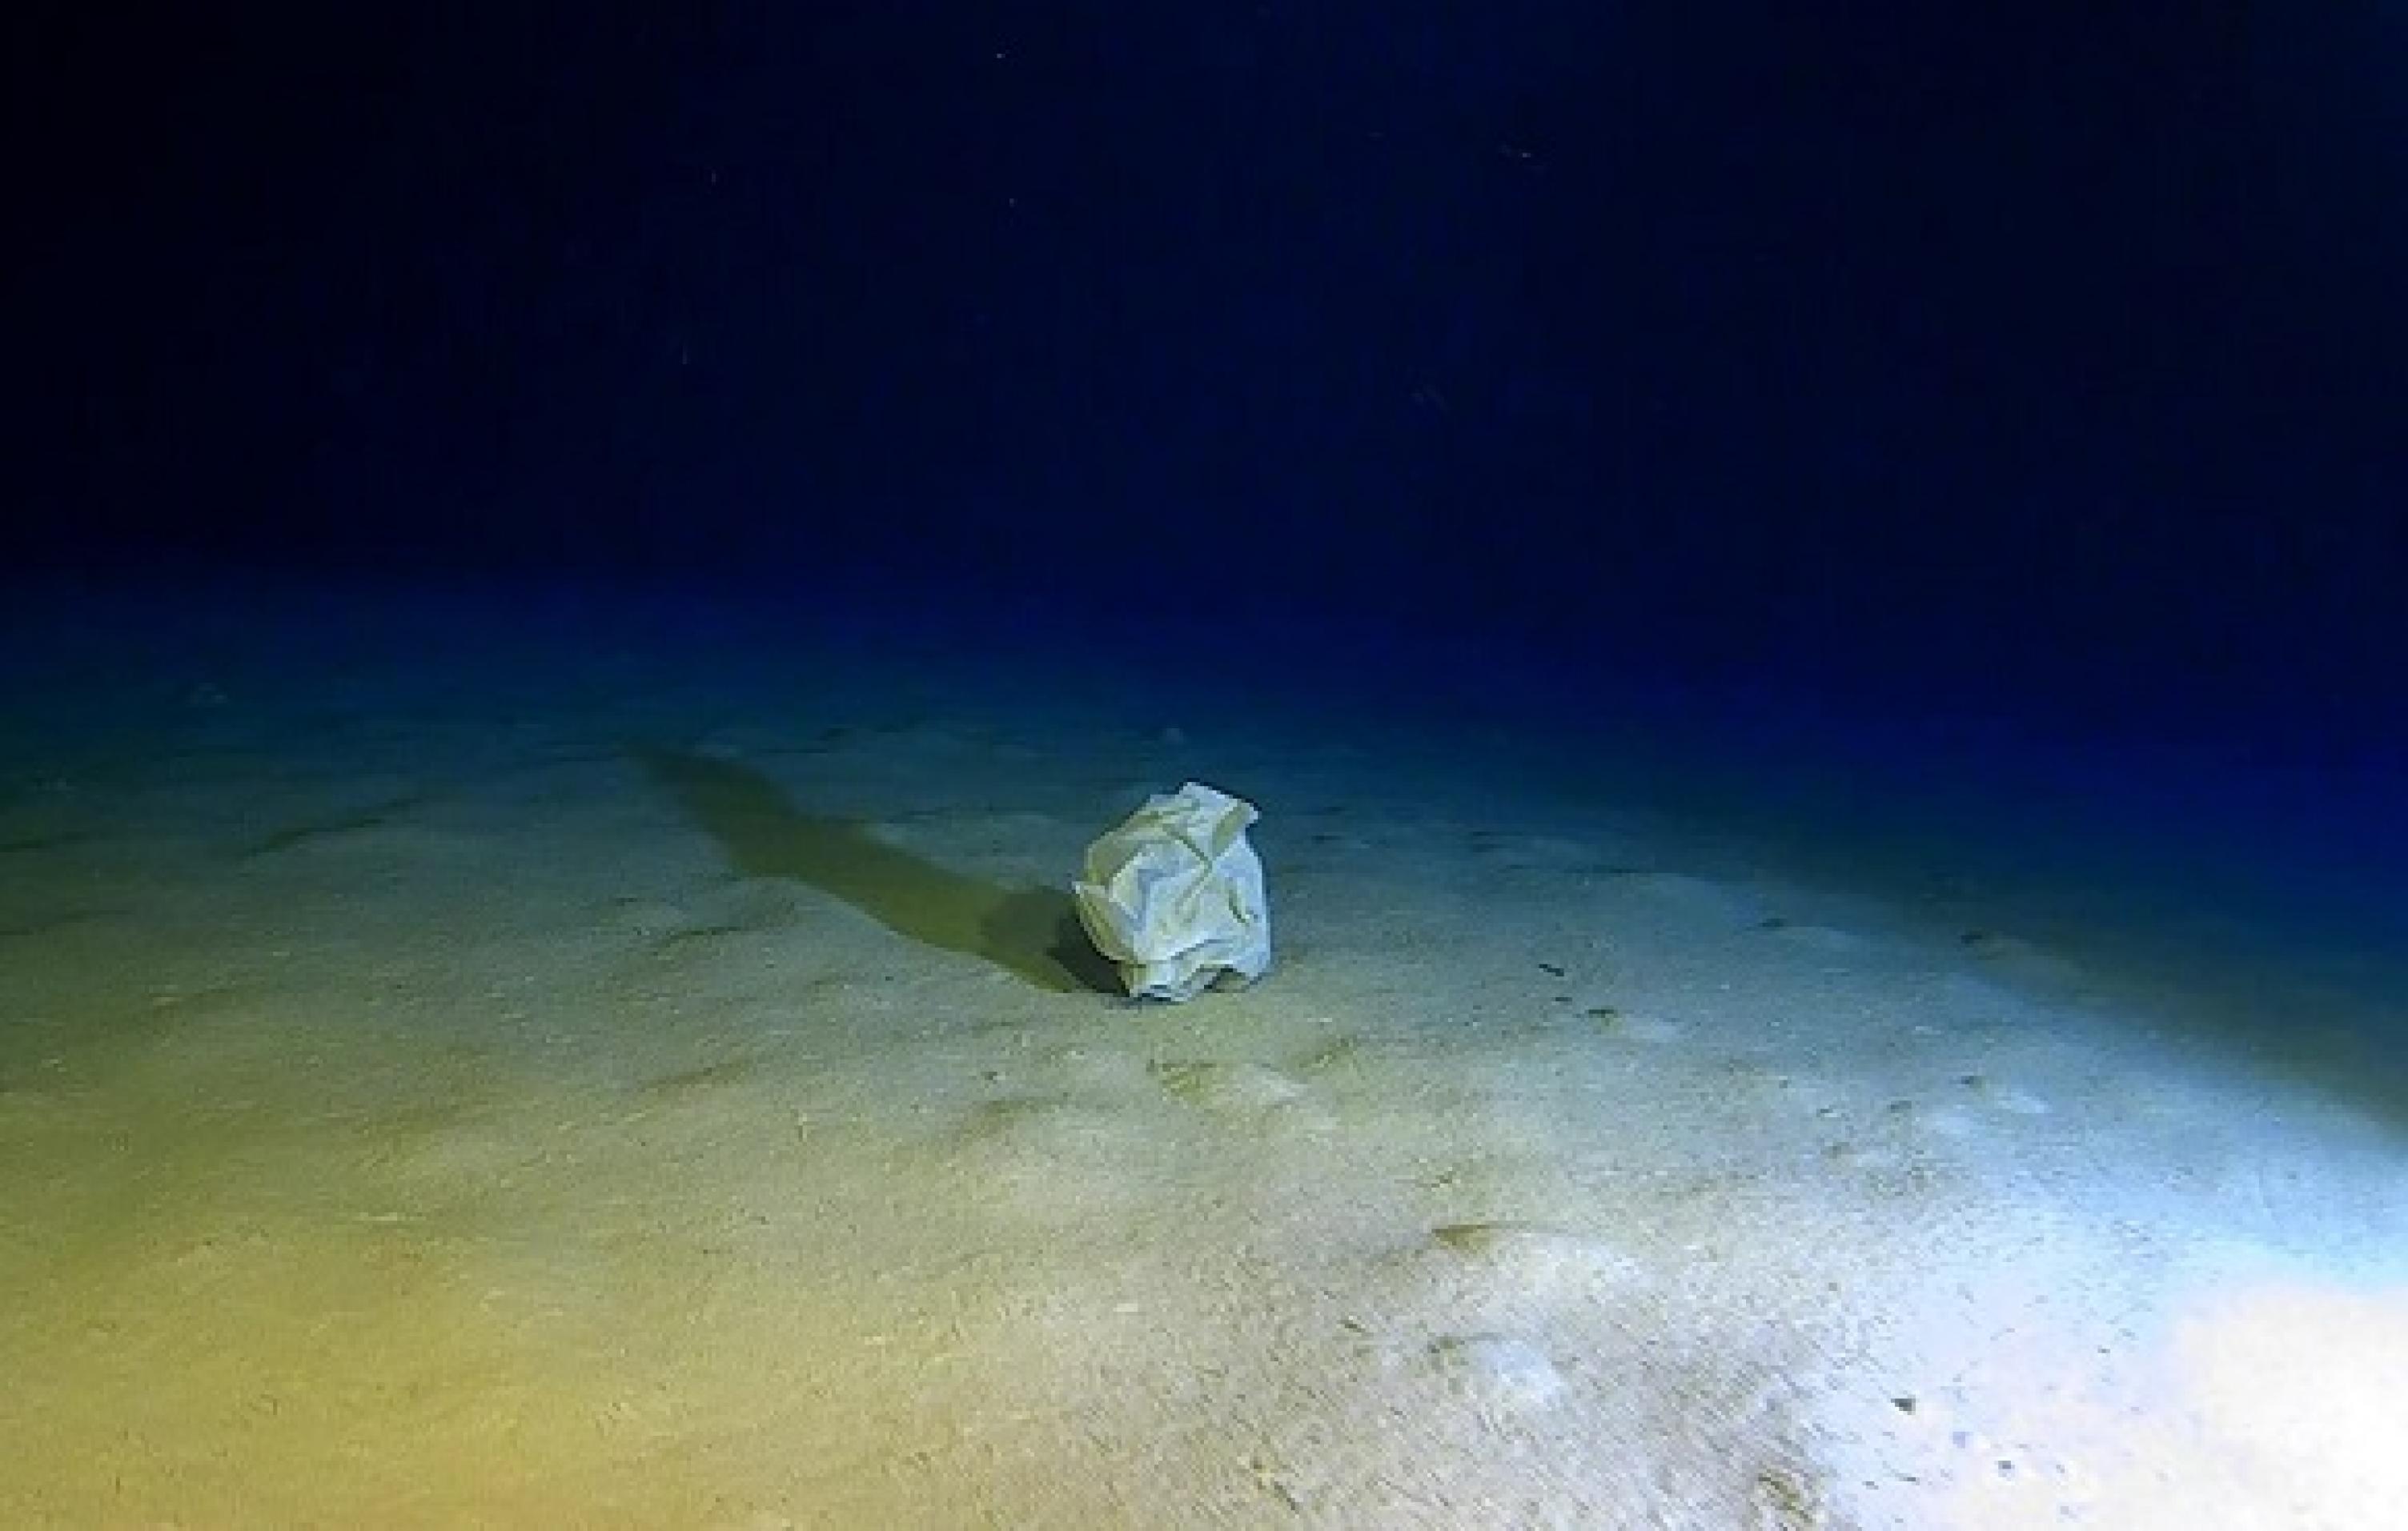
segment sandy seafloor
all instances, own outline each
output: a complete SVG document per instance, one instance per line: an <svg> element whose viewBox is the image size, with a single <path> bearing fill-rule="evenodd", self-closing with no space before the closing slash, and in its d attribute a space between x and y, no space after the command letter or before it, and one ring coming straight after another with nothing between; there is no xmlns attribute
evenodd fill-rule
<svg viewBox="0 0 2408 1531"><path fill-rule="evenodd" d="M2127 844L2095 849L2045 801L1844 793L1845 770L1406 708L1115 658L1089 664L953 642L799 644L593 615L545 624L353 611L335 602L285 625L222 612L193 631L102 607L46 637L9 682L0 779L0 1524L38 1525L2385 1527L2408 1510L2408 1097L2383 1037L2402 1017L2379 952L2286 946ZM1196 777L1259 804L1279 964L1259 987L1170 1009L1115 1000L1059 936L1081 849L1147 794Z"/></svg>

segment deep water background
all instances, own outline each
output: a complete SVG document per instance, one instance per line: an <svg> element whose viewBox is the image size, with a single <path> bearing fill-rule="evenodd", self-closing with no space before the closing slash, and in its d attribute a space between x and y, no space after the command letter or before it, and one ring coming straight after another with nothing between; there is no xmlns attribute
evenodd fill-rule
<svg viewBox="0 0 2408 1531"><path fill-rule="evenodd" d="M2400 865L2408 556L2408 25L2370 7L2123 4L1593 7L1554 4L902 4L132 9L39 5L13 11L8 575L19 617L104 589L314 588L396 579L461 596L465 622L542 597L881 614L941 646L1140 654L1168 677L1247 668L1327 695L1508 708L1571 731L1659 711L1713 732L1899 776L2041 780L2088 812L2279 839L2356 890Z"/></svg>

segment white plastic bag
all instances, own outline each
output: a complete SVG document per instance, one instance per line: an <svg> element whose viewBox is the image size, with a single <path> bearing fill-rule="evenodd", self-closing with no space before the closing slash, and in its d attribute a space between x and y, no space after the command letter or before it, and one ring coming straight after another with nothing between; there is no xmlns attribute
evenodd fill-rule
<svg viewBox="0 0 2408 1531"><path fill-rule="evenodd" d="M1134 997L1185 1001L1209 987L1240 986L1261 976L1270 963L1269 922L1261 865L1245 834L1259 814L1252 804L1192 780L1174 794L1154 795L1125 823L1097 839L1086 851L1083 877L1072 884L1081 921L1099 952L1116 965L1126 991Z"/></svg>

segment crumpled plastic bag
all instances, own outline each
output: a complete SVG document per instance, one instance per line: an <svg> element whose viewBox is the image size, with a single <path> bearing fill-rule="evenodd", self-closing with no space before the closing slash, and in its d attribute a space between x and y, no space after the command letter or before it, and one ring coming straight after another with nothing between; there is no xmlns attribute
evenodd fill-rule
<svg viewBox="0 0 2408 1531"><path fill-rule="evenodd" d="M1183 1002L1209 988L1243 986L1268 970L1271 954L1268 912L1260 861L1245 836L1260 814L1252 804L1192 780L1174 794L1156 794L1121 824L1097 839L1086 851L1083 876L1071 886L1082 923L1099 952L1114 963L1131 996Z"/></svg>

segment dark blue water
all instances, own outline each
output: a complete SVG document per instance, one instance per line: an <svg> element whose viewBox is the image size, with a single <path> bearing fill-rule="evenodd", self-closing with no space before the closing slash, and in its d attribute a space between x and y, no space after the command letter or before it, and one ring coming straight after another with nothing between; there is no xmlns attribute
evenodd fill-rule
<svg viewBox="0 0 2408 1531"><path fill-rule="evenodd" d="M83 674L180 675L217 643L304 677L355 640L359 608L400 588L434 677L520 623L671 663L827 639L1059 678L1102 670L1197 708L1400 716L1581 759L1656 760L1599 783L1754 823L1850 875L1979 862L2075 938L2107 929L2163 968L2244 947L2381 994L2408 880L2408 645L2397 601L2408 570L2408 197L2396 24L2348 8L2312 16L2052 4L1998 14L1884 4L1812 17L1735 0L1656 15L1548 5L681 7L581 23L252 12L120 29L63 12L21 22L29 145L7 265L14 372L6 565L11 681L58 702Z"/></svg>

